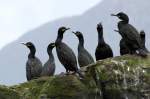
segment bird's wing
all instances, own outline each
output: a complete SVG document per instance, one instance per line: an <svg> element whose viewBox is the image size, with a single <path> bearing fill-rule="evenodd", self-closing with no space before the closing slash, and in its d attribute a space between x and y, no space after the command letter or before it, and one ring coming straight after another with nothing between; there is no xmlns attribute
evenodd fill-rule
<svg viewBox="0 0 150 99"><path fill-rule="evenodd" d="M107 51L110 57L113 57L113 52L111 48L108 44L106 44L107 48L108 51Z"/></svg>
<svg viewBox="0 0 150 99"><path fill-rule="evenodd" d="M93 58L89 52L87 50L83 49L83 50L79 52L78 57L78 59L80 66L84 66L88 65L92 63L94 63L94 59Z"/></svg>
<svg viewBox="0 0 150 99"><path fill-rule="evenodd" d="M31 67L28 61L27 60L26 67L26 74L27 80L31 80L32 77L31 72Z"/></svg>
<svg viewBox="0 0 150 99"><path fill-rule="evenodd" d="M70 47L69 47L64 43L62 43L59 48L61 49L57 50L58 56L59 59L62 64L66 66L70 66L76 69L77 69L77 64L76 57L74 53Z"/></svg>
<svg viewBox="0 0 150 99"><path fill-rule="evenodd" d="M139 47L141 41L140 36L137 30L136 31L136 27L135 29L132 25L128 24L126 26L122 27L123 28L119 30L123 36L123 39L125 36L126 39L135 43L136 45L137 43Z"/></svg>
<svg viewBox="0 0 150 99"><path fill-rule="evenodd" d="M53 75L55 71L55 63L54 62L50 62L50 60L48 60L44 65L42 69L42 71L41 75L47 75L45 76L52 75Z"/></svg>
<svg viewBox="0 0 150 99"><path fill-rule="evenodd" d="M34 65L37 66L35 68L37 69L34 69L37 74L37 75L41 75L40 74L42 71L42 62L36 57L35 57L34 61Z"/></svg>
<svg viewBox="0 0 150 99"><path fill-rule="evenodd" d="M26 72L27 80L30 80L34 77L39 77L42 71L42 64L40 60L36 57L34 58L32 58L28 59L27 63L26 64Z"/></svg>

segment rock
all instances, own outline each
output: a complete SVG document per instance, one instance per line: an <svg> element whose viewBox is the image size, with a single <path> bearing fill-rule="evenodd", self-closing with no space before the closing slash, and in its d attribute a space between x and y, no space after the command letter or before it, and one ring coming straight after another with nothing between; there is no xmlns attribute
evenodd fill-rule
<svg viewBox="0 0 150 99"><path fill-rule="evenodd" d="M135 56L126 55L126 56L111 58L113 59L108 59L104 61L100 61L96 64L95 65L95 72L94 72L97 78L97 82L98 82L103 93L103 95L104 99L150 99L150 56L146 57L148 58L143 58Z"/></svg>
<svg viewBox="0 0 150 99"><path fill-rule="evenodd" d="M127 56L122 56L111 58L105 60L99 61L95 64L92 64L83 68L81 68L81 71L85 71L85 75L84 79L80 79L77 75L58 75L51 77L42 77L38 79L37 79L17 85L8 87L4 86L0 86L0 99L150 99L150 55L146 58L142 58L138 56L125 55Z"/></svg>

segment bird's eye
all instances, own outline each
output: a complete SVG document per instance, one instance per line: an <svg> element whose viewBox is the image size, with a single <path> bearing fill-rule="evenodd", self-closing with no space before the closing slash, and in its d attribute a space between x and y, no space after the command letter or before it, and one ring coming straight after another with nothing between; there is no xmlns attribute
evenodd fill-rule
<svg viewBox="0 0 150 99"><path fill-rule="evenodd" d="M80 32L76 32L76 35L80 35L82 33Z"/></svg>

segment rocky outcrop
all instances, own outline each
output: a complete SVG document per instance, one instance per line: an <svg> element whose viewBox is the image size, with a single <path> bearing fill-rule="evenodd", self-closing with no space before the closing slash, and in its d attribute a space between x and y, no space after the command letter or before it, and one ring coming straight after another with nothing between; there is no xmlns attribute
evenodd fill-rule
<svg viewBox="0 0 150 99"><path fill-rule="evenodd" d="M85 77L82 79L77 76L79 75L58 75L51 77L44 77L30 81L31 82L21 83L23 84L8 87L4 86L0 86L0 99L150 99L150 55L146 58L142 58L138 56L134 56L126 55L127 56L123 56L107 59L102 61L98 61L96 64L92 64L81 69L85 73Z"/></svg>

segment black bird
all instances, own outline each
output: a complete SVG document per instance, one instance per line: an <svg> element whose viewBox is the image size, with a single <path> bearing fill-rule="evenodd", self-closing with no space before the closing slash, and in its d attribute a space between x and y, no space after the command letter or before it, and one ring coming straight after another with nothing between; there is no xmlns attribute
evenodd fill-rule
<svg viewBox="0 0 150 99"><path fill-rule="evenodd" d="M120 41L120 54L123 55L131 53L130 52L124 40L122 38ZM148 54L149 52L145 45L145 33L146 32L142 31L141 30L140 34L142 47ZM135 51L134 53L136 53Z"/></svg>
<svg viewBox="0 0 150 99"><path fill-rule="evenodd" d="M30 49L30 53L29 53L27 62L26 63L26 76L28 81L32 80L32 79L40 77L40 76L42 69L42 64L40 60L35 56L36 50L36 49L33 43L29 42L25 43L27 44L23 43L22 44L26 46Z"/></svg>
<svg viewBox="0 0 150 99"><path fill-rule="evenodd" d="M91 55L84 47L84 38L82 33L78 31L77 32L73 32L78 38L79 39L78 50L78 58L79 66L81 67L86 66L92 63L94 63L94 60Z"/></svg>
<svg viewBox="0 0 150 99"><path fill-rule="evenodd" d="M149 52L150 51L146 48L145 43L146 41L145 36L145 32L142 30L140 33L140 35L142 43L142 47L148 54Z"/></svg>
<svg viewBox="0 0 150 99"><path fill-rule="evenodd" d="M111 57L113 57L113 52L110 46L106 43L105 42L103 36L103 27L101 23L97 25L98 39L98 43L95 53L96 60L100 60L105 59Z"/></svg>
<svg viewBox="0 0 150 99"><path fill-rule="evenodd" d="M76 57L74 53L70 47L66 44L63 42L62 41L64 32L67 30L71 29L70 28L62 27L60 27L58 31L58 35L56 41L55 42L57 55L59 60L64 67L65 67L67 74L71 71L76 72L74 73L78 73L82 78L82 75L79 71L77 66L77 62Z"/></svg>
<svg viewBox="0 0 150 99"><path fill-rule="evenodd" d="M122 37L130 51L130 54L135 54L136 51L138 51L139 55L143 56L147 56L146 52L142 49L142 47L140 35L138 31L137 31L135 27L134 27L130 24L129 23L129 18L125 13L121 12L115 15L116 14L112 14L112 16L114 16L118 17L121 21L118 22L118 25L119 33Z"/></svg>
<svg viewBox="0 0 150 99"><path fill-rule="evenodd" d="M49 57L48 61L44 64L44 66L42 70L41 76L53 76L55 72L55 62L54 57L52 51L55 46L55 43L50 43L47 48L47 52L49 56Z"/></svg>

